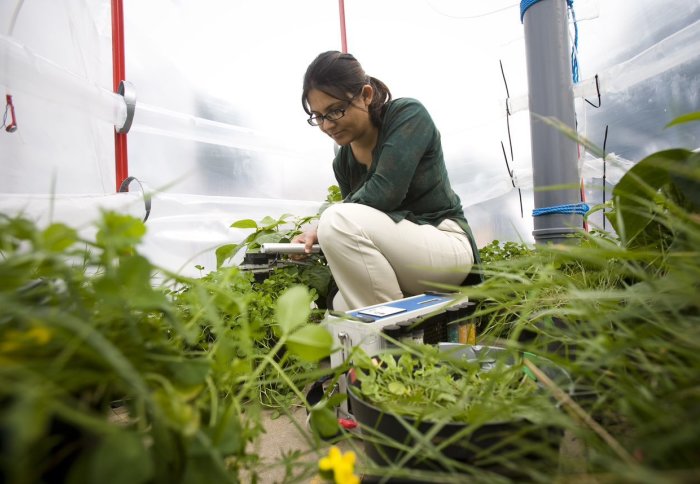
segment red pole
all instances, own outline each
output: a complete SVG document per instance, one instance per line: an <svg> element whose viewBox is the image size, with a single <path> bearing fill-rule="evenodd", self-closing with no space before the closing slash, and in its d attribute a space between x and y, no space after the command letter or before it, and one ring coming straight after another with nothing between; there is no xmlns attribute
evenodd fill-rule
<svg viewBox="0 0 700 484"><path fill-rule="evenodd" d="M114 92L118 92L121 81L126 79L125 70L124 39L123 4L123 0L111 0L112 14L112 39L113 61L113 88ZM127 137L126 133L117 133L115 130L115 161L116 183L116 191L118 191L122 181L128 177L128 164Z"/></svg>
<svg viewBox="0 0 700 484"><path fill-rule="evenodd" d="M341 35L341 49L343 53L348 53L347 47L346 28L345 19L345 15L344 0L339 0L340 25Z"/></svg>

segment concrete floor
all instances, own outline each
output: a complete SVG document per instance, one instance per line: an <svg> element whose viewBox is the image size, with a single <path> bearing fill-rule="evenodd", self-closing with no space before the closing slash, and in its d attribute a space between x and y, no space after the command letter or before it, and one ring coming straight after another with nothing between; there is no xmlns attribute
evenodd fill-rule
<svg viewBox="0 0 700 484"><path fill-rule="evenodd" d="M285 482L285 471L280 462L284 454L296 450L302 453L300 460L308 463L315 468L320 457L325 455L324 450L328 448L330 444L323 446L323 455L319 455L311 450L312 446L309 441L310 437L306 421L307 417L306 410L300 406L292 410L291 415L283 415L275 418L274 412L265 412L262 422L265 432L252 449L259 455L261 462L259 468L260 484L276 484ZM353 443L346 441L335 444L344 452L353 448ZM363 458L355 442L354 447L359 459ZM300 482L294 480L286 482Z"/></svg>
<svg viewBox="0 0 700 484"><path fill-rule="evenodd" d="M283 415L275 418L275 413L271 411L265 411L262 422L265 432L251 450L258 454L261 462L259 475L261 484L273 484L285 482L285 467L279 463L284 455L295 450L305 453L310 451L310 446L306 435L306 410L300 406L291 411L291 416ZM315 462L319 458L314 454L307 454L302 457L302 461Z"/></svg>

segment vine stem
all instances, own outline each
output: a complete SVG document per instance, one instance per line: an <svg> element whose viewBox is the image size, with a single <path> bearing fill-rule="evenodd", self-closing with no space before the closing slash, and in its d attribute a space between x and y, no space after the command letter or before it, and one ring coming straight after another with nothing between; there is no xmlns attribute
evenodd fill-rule
<svg viewBox="0 0 700 484"><path fill-rule="evenodd" d="M299 389L291 380L287 375L280 365L277 364L267 353L264 358L268 363L271 366L278 372L280 376L284 381L297 396L304 402L306 407L310 409L306 401L306 397Z"/></svg>
<svg viewBox="0 0 700 484"><path fill-rule="evenodd" d="M634 465L637 463L622 445L599 424L565 392L560 388L543 372L531 361L526 358L523 358L524 365L532 371L540 382L548 388L559 402L566 406L573 415L578 418L591 428L595 433L599 435L618 456L629 465Z"/></svg>

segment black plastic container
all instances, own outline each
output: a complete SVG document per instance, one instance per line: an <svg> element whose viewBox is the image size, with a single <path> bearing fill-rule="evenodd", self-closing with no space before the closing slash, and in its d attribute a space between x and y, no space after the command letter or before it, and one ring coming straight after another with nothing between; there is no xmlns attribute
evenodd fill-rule
<svg viewBox="0 0 700 484"><path fill-rule="evenodd" d="M396 341L400 341L402 328L395 324L390 325L382 327L382 333ZM394 348L397 346L392 342L387 341L387 346Z"/></svg>
<svg viewBox="0 0 700 484"><path fill-rule="evenodd" d="M483 470L518 479L527 479L525 468L514 463L507 465L496 462L487 456L496 454L505 455L517 451L517 446L507 442L517 433L519 439L526 439L540 450L544 448L547 452L556 453L562 434L558 429L546 426L536 426L524 420L517 420L484 424L469 430L469 423L453 422L437 424L433 422L421 422L409 417L399 416L382 410L363 399L352 371L348 375L348 395L350 411L360 426L361 432L368 437L364 442L365 452L376 464L384 466L397 463L406 456L406 448L413 449L418 443L405 426L411 426L423 435L431 433L436 425L441 426L430 441L435 446L443 444L448 440L455 440L443 447L441 452L444 457ZM405 463L408 468L425 470L450 471L439 462L420 451ZM442 346L458 357L470 359L476 354L473 348L482 350L486 347L474 347L468 345L446 344ZM540 457L540 452L519 455L517 459L532 467ZM555 368L542 368L551 376L553 370L557 373L559 382L563 378L570 382L568 374ZM387 441L381 443L373 442L379 438Z"/></svg>

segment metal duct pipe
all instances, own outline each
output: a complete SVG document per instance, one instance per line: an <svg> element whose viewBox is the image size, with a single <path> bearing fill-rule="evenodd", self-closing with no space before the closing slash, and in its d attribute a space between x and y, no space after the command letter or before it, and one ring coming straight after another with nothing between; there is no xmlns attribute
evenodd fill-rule
<svg viewBox="0 0 700 484"><path fill-rule="evenodd" d="M534 191L534 208L539 209L580 203L580 178L578 168L578 145L555 128L543 122L539 117L554 117L575 131L576 127L573 93L566 0L541 0L527 8L523 18L526 48L531 132L531 145ZM551 242L560 243L582 226L582 215L568 213L548 213L534 218L534 238L537 243Z"/></svg>

